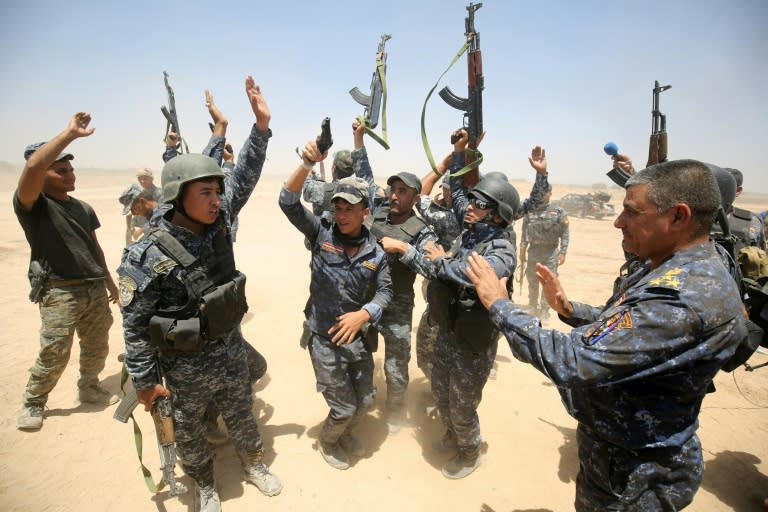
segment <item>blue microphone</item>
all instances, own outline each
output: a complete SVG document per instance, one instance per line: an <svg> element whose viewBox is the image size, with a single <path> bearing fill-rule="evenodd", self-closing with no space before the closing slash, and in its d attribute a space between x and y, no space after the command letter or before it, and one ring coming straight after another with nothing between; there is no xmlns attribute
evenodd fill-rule
<svg viewBox="0 0 768 512"><path fill-rule="evenodd" d="M618 146L613 142L609 142L604 145L604 151L607 155L612 156L616 156L619 152Z"/></svg>

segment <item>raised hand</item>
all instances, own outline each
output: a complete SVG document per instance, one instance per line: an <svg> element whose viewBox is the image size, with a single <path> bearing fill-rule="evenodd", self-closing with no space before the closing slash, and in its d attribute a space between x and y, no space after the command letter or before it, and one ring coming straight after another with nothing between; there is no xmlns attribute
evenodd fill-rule
<svg viewBox="0 0 768 512"><path fill-rule="evenodd" d="M535 146L532 150L529 158L529 162L532 167L536 170L537 174L547 174L547 163L545 149L540 146Z"/></svg>
<svg viewBox="0 0 768 512"><path fill-rule="evenodd" d="M269 123L271 118L271 114L268 105L261 92L260 86L256 84L252 76L249 74L245 81L245 89L252 109L256 117L256 125L259 130L266 131L269 127Z"/></svg>

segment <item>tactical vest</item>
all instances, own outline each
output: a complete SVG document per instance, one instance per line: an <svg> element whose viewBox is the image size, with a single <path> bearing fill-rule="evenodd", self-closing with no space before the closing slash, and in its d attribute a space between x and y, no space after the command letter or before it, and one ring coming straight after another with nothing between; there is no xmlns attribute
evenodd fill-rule
<svg viewBox="0 0 768 512"><path fill-rule="evenodd" d="M334 208L332 198L336 183L334 182L323 184L323 199L320 208L321 212L333 212ZM316 216L319 213L315 212Z"/></svg>
<svg viewBox="0 0 768 512"><path fill-rule="evenodd" d="M562 227L560 223L560 213L556 210L547 210L540 212L533 212L529 215L527 225L527 239L530 246L556 247L559 239L562 235Z"/></svg>
<svg viewBox="0 0 768 512"><path fill-rule="evenodd" d="M728 220L732 234L737 239L732 252L737 255L742 248L751 245L750 232L750 227L752 218L752 214L750 211L735 207L734 207L731 215L728 216Z"/></svg>
<svg viewBox="0 0 768 512"><path fill-rule="evenodd" d="M371 233L379 240L385 237L390 237L410 244L418 234L427 226L421 218L413 214L402 224L392 224L387 221L390 210L389 208L382 208L377 210L373 216L373 222L370 228ZM400 256L396 254L387 254L388 264L389 264L394 294L409 293L413 296L413 286L416 275L414 271L399 260Z"/></svg>
<svg viewBox="0 0 768 512"><path fill-rule="evenodd" d="M427 300L429 304L430 319L438 324L441 330L454 333L460 346L471 352L482 353L494 342L498 339L499 333L489 316L487 311L478 298L474 289L435 279L429 281L427 288ZM483 257L497 240L490 240L477 245L473 250ZM448 253L452 255L456 253L462 242L458 238Z"/></svg>
<svg viewBox="0 0 768 512"><path fill-rule="evenodd" d="M233 249L224 229L218 231L213 240L215 260L207 267L185 249L181 243L164 230L156 229L147 235L161 251L180 265L185 271L184 285L187 291L187 304L160 309L150 320L150 340L162 353L197 352L206 344L226 335L238 326L248 308L245 293L246 276L235 269Z"/></svg>

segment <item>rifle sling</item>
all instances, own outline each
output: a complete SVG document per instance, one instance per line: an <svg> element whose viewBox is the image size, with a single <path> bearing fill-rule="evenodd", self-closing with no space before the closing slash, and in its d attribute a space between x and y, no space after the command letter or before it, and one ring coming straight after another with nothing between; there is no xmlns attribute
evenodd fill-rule
<svg viewBox="0 0 768 512"><path fill-rule="evenodd" d="M471 43L467 40L454 57L445 71L440 76L435 84L430 90L425 100L421 115L421 132L422 142L427 158L434 173L441 176L438 172L428 141L425 128L425 116L427 104L431 96L444 76L468 49ZM460 176L479 166L483 160L482 154L476 150L476 159L457 171L450 174L452 176Z"/></svg>

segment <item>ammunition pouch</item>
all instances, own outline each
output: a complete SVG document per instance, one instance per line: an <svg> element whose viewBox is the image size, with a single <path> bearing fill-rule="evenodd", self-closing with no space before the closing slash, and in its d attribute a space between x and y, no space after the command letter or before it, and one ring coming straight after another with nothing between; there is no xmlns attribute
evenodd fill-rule
<svg viewBox="0 0 768 512"><path fill-rule="evenodd" d="M370 353L375 353L378 349L378 336L379 332L373 325L369 325L365 331L362 338L363 343L365 347Z"/></svg>
<svg viewBox="0 0 768 512"><path fill-rule="evenodd" d="M438 325L441 330L450 331L455 334L459 344L471 352L484 352L498 337L498 331L490 319L488 313L478 299L469 297L461 300L457 297L457 291L448 285L438 280L431 280L427 288L427 300L429 304L430 320Z"/></svg>
<svg viewBox="0 0 768 512"><path fill-rule="evenodd" d="M245 296L245 275L238 272L232 280L222 285L213 288L200 298L197 314L187 318L179 318L161 313L150 318L150 342L161 351L165 353L181 352L186 353L198 352L206 344L226 335L238 326L248 308Z"/></svg>

